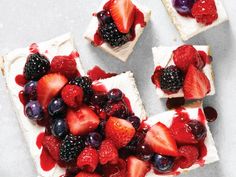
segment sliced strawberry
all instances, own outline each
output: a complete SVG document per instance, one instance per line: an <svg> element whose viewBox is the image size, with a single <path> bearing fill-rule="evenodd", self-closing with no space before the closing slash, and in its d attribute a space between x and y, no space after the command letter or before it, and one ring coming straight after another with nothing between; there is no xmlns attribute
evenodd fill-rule
<svg viewBox="0 0 236 177"><path fill-rule="evenodd" d="M114 144L111 140L104 140L101 145L99 149L99 158L100 164L104 165L105 164L109 163L107 162L113 163L117 163L118 159L118 152Z"/></svg>
<svg viewBox="0 0 236 177"><path fill-rule="evenodd" d="M98 126L100 122L99 117L87 106L82 106L79 108L80 109L76 111L69 109L67 113L66 119L70 132L74 135L84 135L95 130Z"/></svg>
<svg viewBox="0 0 236 177"><path fill-rule="evenodd" d="M58 162L60 159L60 141L55 137L51 135L49 136L44 136L42 143L43 147L47 150L53 159Z"/></svg>
<svg viewBox="0 0 236 177"><path fill-rule="evenodd" d="M183 89L185 99L189 99L187 100L194 99L201 99L203 98L210 92L211 88L209 79L207 78L205 74L192 65L189 68L185 78Z"/></svg>
<svg viewBox="0 0 236 177"><path fill-rule="evenodd" d="M133 25L135 14L135 6L132 2L131 0L111 0L110 7L110 11L113 19L118 29L121 33L127 33L129 32L132 25Z"/></svg>
<svg viewBox="0 0 236 177"><path fill-rule="evenodd" d="M51 100L52 98L56 96L68 81L66 77L58 73L51 73L53 74L48 74L44 76L38 81L37 88L37 94L38 100L42 107L45 109L47 108L48 104Z"/></svg>
<svg viewBox="0 0 236 177"><path fill-rule="evenodd" d="M126 162L122 159L118 159L118 163L116 164L111 164L109 163L103 166L102 168L104 175L104 177L127 177L126 174Z"/></svg>
<svg viewBox="0 0 236 177"><path fill-rule="evenodd" d="M102 176L95 173L79 172L75 177L100 177Z"/></svg>
<svg viewBox="0 0 236 177"><path fill-rule="evenodd" d="M106 138L111 139L114 143L117 148L125 147L131 140L135 134L135 129L131 123L126 120L117 118L115 117L110 117L107 122L106 124L105 131Z"/></svg>
<svg viewBox="0 0 236 177"><path fill-rule="evenodd" d="M97 150L90 147L86 147L80 154L77 159L77 166L81 169L87 172L94 172L98 164L99 160L99 158Z"/></svg>
<svg viewBox="0 0 236 177"><path fill-rule="evenodd" d="M158 123L151 127L149 131L147 133L145 138L145 142L151 147L154 152L162 155L177 156L178 156L178 152L176 143L170 132L169 128L168 128L163 124L159 122Z"/></svg>
<svg viewBox="0 0 236 177"><path fill-rule="evenodd" d="M128 156L127 163L127 177L145 177L145 176L150 169L150 165L149 162L147 162L140 160L134 156L130 156L129 158Z"/></svg>

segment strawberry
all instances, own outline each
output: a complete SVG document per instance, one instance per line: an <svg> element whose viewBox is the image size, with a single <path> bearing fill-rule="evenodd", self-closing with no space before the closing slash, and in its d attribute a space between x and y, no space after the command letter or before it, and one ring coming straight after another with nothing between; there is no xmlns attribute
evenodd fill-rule
<svg viewBox="0 0 236 177"><path fill-rule="evenodd" d="M55 56L51 62L51 72L56 73L60 73L67 77L68 79L72 79L77 76L78 73L77 66L75 59L69 56Z"/></svg>
<svg viewBox="0 0 236 177"><path fill-rule="evenodd" d="M197 148L195 146L189 145L185 145L187 146L181 146L179 149L179 153L180 157L177 162L177 163L182 169L191 167L197 160L199 156L199 152Z"/></svg>
<svg viewBox="0 0 236 177"><path fill-rule="evenodd" d="M171 134L169 129L163 124L159 122L158 123L151 127L147 133L145 138L145 142L151 147L154 152L163 155L174 156L178 156L178 152L176 143Z"/></svg>
<svg viewBox="0 0 236 177"><path fill-rule="evenodd" d="M210 64L212 59L205 51L198 51L199 54L202 59L204 66L202 68L206 65L204 64Z"/></svg>
<svg viewBox="0 0 236 177"><path fill-rule="evenodd" d="M49 136L44 136L42 143L43 147L47 150L53 159L58 162L60 159L60 141L55 137L51 135Z"/></svg>
<svg viewBox="0 0 236 177"><path fill-rule="evenodd" d="M201 67L202 65L202 60L197 50L191 45L183 45L177 48L177 49L173 51L173 59L176 66L184 72L187 72L188 69L191 64L197 67Z"/></svg>
<svg viewBox="0 0 236 177"><path fill-rule="evenodd" d="M77 165L80 169L90 173L94 172L98 164L99 160L98 154L97 150L90 147L86 147L80 154L77 159Z"/></svg>
<svg viewBox="0 0 236 177"><path fill-rule="evenodd" d="M80 172L74 177L100 177L102 176L95 173L88 173L84 172Z"/></svg>
<svg viewBox="0 0 236 177"><path fill-rule="evenodd" d="M216 5L214 0L197 0L194 4L191 11L192 12L192 16L196 19L198 23L201 23L205 25L209 25L213 23L218 17L218 15Z"/></svg>
<svg viewBox="0 0 236 177"><path fill-rule="evenodd" d="M211 88L209 79L207 78L205 74L192 65L189 68L187 73L185 79L183 87L184 97L189 100L192 99L201 99L205 97L210 91Z"/></svg>
<svg viewBox="0 0 236 177"><path fill-rule="evenodd" d="M104 175L104 177L126 177L126 162L122 159L118 159L118 160L117 164L111 164L109 163L103 166L102 168Z"/></svg>
<svg viewBox="0 0 236 177"><path fill-rule="evenodd" d="M38 81L37 88L37 94L38 100L42 107L45 109L47 108L48 104L51 100L52 98L56 96L68 81L66 77L58 73L51 73L53 74L48 74L44 76Z"/></svg>
<svg viewBox="0 0 236 177"><path fill-rule="evenodd" d="M115 146L111 140L104 140L101 145L99 149L99 158L100 164L102 164L103 165L109 163L107 162L113 163L117 163L118 157L118 152Z"/></svg>
<svg viewBox="0 0 236 177"><path fill-rule="evenodd" d="M83 93L83 89L81 87L74 85L66 85L62 90L61 95L63 100L69 107L76 108L82 104L84 94Z"/></svg>
<svg viewBox="0 0 236 177"><path fill-rule="evenodd" d="M67 113L66 119L70 132L74 135L85 135L95 130L98 126L100 122L99 118L89 107L84 105L85 106L82 106L76 111L69 109Z"/></svg>
<svg viewBox="0 0 236 177"><path fill-rule="evenodd" d="M121 33L127 33L129 32L132 25L133 25L135 14L135 6L132 2L131 0L111 0L110 7L110 9L111 15L118 29Z"/></svg>
<svg viewBox="0 0 236 177"><path fill-rule="evenodd" d="M134 156L130 156L129 158L128 156L127 163L127 177L145 177L146 173L150 170L150 166L149 162L147 162L140 160Z"/></svg>
<svg viewBox="0 0 236 177"><path fill-rule="evenodd" d="M110 117L107 122L106 124L105 131L106 138L110 139L114 142L115 146L119 149L119 148L124 147L129 143L135 134L135 129L130 122L126 121L128 120L121 119L114 117Z"/></svg>

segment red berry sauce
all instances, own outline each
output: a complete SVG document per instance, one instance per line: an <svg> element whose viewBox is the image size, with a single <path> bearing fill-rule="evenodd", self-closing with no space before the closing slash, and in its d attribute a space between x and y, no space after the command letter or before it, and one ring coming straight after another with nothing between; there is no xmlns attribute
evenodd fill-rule
<svg viewBox="0 0 236 177"><path fill-rule="evenodd" d="M185 104L185 100L184 97L180 97L178 98L168 98L166 102L166 107L169 109L175 109L180 107L184 105Z"/></svg>
<svg viewBox="0 0 236 177"><path fill-rule="evenodd" d="M23 87L27 82L27 81L24 76L25 75L19 74L15 77L15 81L19 86Z"/></svg>
<svg viewBox="0 0 236 177"><path fill-rule="evenodd" d="M105 79L118 75L115 73L107 73L99 67L97 66L95 66L95 67L88 71L87 74L90 78L91 79L94 81L101 79Z"/></svg>
<svg viewBox="0 0 236 177"><path fill-rule="evenodd" d="M218 116L218 114L216 110L212 107L209 106L204 108L204 112L206 116L206 118L208 122L212 122L216 120Z"/></svg>
<svg viewBox="0 0 236 177"><path fill-rule="evenodd" d="M39 53L38 45L36 43L32 43L29 48L30 52L33 53Z"/></svg>

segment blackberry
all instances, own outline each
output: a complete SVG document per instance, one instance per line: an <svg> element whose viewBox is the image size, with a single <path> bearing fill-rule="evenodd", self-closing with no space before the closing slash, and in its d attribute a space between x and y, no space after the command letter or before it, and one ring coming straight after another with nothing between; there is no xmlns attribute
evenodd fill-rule
<svg viewBox="0 0 236 177"><path fill-rule="evenodd" d="M44 56L39 54L40 53L35 53L37 54L30 54L27 59L27 61L24 68L24 75L27 80L38 80L50 70L50 63L48 59Z"/></svg>
<svg viewBox="0 0 236 177"><path fill-rule="evenodd" d="M184 76L183 75L182 71L175 66L171 65L164 69L163 70L160 77L160 86L162 90L166 92L170 92L174 93L178 91L183 85Z"/></svg>
<svg viewBox="0 0 236 177"><path fill-rule="evenodd" d="M98 31L100 35L103 39L104 41L108 43L113 47L117 47L122 45L129 41L130 36L129 32L128 34L120 33L118 29L114 22L110 22L99 26Z"/></svg>
<svg viewBox="0 0 236 177"><path fill-rule="evenodd" d="M60 159L65 162L69 162L74 161L82 150L84 149L85 145L83 138L80 136L74 136L70 134L65 137L65 138L62 142L60 146Z"/></svg>

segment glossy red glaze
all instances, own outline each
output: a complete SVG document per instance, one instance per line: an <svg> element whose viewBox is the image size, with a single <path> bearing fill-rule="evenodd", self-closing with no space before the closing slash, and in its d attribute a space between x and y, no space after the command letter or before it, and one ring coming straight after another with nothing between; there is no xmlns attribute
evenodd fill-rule
<svg viewBox="0 0 236 177"><path fill-rule="evenodd" d="M205 115L202 109L199 108L198 113L198 120L204 124L205 126L206 119Z"/></svg>
<svg viewBox="0 0 236 177"><path fill-rule="evenodd" d="M158 88L160 88L160 78L163 68L161 66L157 66L155 69L154 73L151 78L152 81L154 85Z"/></svg>
<svg viewBox="0 0 236 177"><path fill-rule="evenodd" d="M37 137L36 142L37 147L40 149L42 147L42 143L45 133L44 132L40 133Z"/></svg>
<svg viewBox="0 0 236 177"><path fill-rule="evenodd" d="M29 48L29 51L32 53L39 53L38 45L36 43L32 43Z"/></svg>
<svg viewBox="0 0 236 177"><path fill-rule="evenodd" d="M118 75L115 73L107 73L99 67L97 66L95 66L95 67L88 71L87 73L91 80L92 79L94 81L101 79L105 79Z"/></svg>
<svg viewBox="0 0 236 177"><path fill-rule="evenodd" d="M19 74L15 77L15 81L18 85L23 87L27 82L27 81L24 76L23 74Z"/></svg>
<svg viewBox="0 0 236 177"><path fill-rule="evenodd" d="M41 168L45 171L49 171L54 168L56 164L55 160L53 160L53 159L45 148L43 148L40 156L40 162Z"/></svg>
<svg viewBox="0 0 236 177"><path fill-rule="evenodd" d="M131 113L132 115L133 112L130 101L125 95L123 98L123 99L129 111L129 113Z"/></svg>
<svg viewBox="0 0 236 177"><path fill-rule="evenodd" d="M26 99L23 91L20 91L18 95L19 99L23 106L25 106L27 103L27 99Z"/></svg>
<svg viewBox="0 0 236 177"><path fill-rule="evenodd" d="M218 114L216 110L212 107L208 106L209 107L205 107L204 110L205 115L208 122L212 122L216 120L218 116Z"/></svg>

